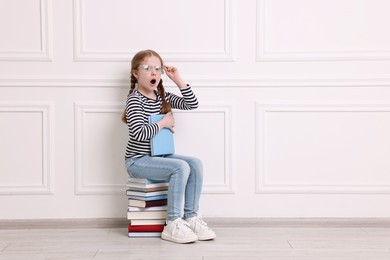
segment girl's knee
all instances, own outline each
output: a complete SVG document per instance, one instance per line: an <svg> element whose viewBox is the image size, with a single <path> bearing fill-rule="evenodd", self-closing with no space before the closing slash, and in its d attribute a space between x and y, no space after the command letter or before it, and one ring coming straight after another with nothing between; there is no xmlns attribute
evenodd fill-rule
<svg viewBox="0 0 390 260"><path fill-rule="evenodd" d="M182 174L183 175L187 176L190 174L191 168L190 170L190 165L185 161L181 160L177 160L176 171L177 172Z"/></svg>
<svg viewBox="0 0 390 260"><path fill-rule="evenodd" d="M187 182L190 175L190 166L184 161L177 160L175 163L175 167L172 169L170 181L174 180L174 184L175 183L180 186L182 186L184 187ZM172 182L170 185L171 186Z"/></svg>
<svg viewBox="0 0 390 260"><path fill-rule="evenodd" d="M203 176L203 164L201 160L197 158L191 158L191 160L187 162L190 164L191 172L199 176Z"/></svg>
<svg viewBox="0 0 390 260"><path fill-rule="evenodd" d="M203 165L201 160L197 158L191 158L189 159L176 159L174 162L174 169L172 173L174 174L178 174L184 177L184 178L188 178L190 174L195 174L199 176L203 176Z"/></svg>
<svg viewBox="0 0 390 260"><path fill-rule="evenodd" d="M193 158L192 161L193 167L200 170L201 172L203 169L203 164L201 160L197 158Z"/></svg>

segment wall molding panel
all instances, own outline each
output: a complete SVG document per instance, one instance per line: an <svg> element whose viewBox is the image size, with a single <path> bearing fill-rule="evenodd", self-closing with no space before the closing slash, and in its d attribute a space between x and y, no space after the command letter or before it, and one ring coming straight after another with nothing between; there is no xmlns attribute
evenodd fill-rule
<svg viewBox="0 0 390 260"><path fill-rule="evenodd" d="M88 116L94 115L115 114L120 120L120 116L123 110L123 104L118 104L78 102L74 103L75 115L75 195L91 195L114 194L124 194L126 181L125 179L121 182L115 183L111 180L104 183L93 183L93 180L88 180L88 176L90 178L95 174L88 171L88 162L86 158L87 152L87 145L86 141L89 133L86 122ZM107 176L114 174L120 174L117 172L106 172ZM102 163L99 161L95 163ZM122 164L124 169L124 162Z"/></svg>
<svg viewBox="0 0 390 260"><path fill-rule="evenodd" d="M39 39L40 37L40 48L36 50L20 49L10 50L0 49L0 61L25 61L29 62L36 61L52 61L53 57L53 50L52 27L52 0L39 0L40 32Z"/></svg>
<svg viewBox="0 0 390 260"><path fill-rule="evenodd" d="M204 182L204 186L203 191L204 194L231 194L235 193L234 188L233 179L232 160L233 162L232 153L232 135L231 137L232 129L232 104L207 104L202 103L198 109L191 111L184 111L178 110L173 113L178 114L187 114L187 118L191 116L191 114L201 115L205 114L205 118L211 116L211 115L220 116L223 118L223 129L218 129L217 131L223 131L223 143L224 149L223 160L223 164L217 168L224 168L223 175L221 178L222 182L218 183L210 183Z"/></svg>
<svg viewBox="0 0 390 260"><path fill-rule="evenodd" d="M42 126L42 132L38 135L42 136L42 142L39 149L42 151L41 157L41 161L36 163L38 166L40 163L42 169L38 180L34 180L31 184L26 183L20 184L12 183L7 183L7 180L0 177L0 195L48 195L54 194L54 175L53 171L54 167L54 147L53 143L54 141L52 127L53 107L53 103L41 103L27 102L21 103L17 102L13 103L7 102L0 102L0 116L4 113L19 115L25 114L25 119L33 115L40 117L41 121L35 123ZM15 129L14 133L1 133L10 138L16 138L12 135L17 133L18 129ZM27 172L18 172L21 177ZM10 153L11 147L5 147ZM3 131L8 128L3 125ZM19 160L24 156L18 155ZM17 160L16 158L12 158L12 160ZM19 138L23 140L23 136ZM19 154L23 154L22 150Z"/></svg>
<svg viewBox="0 0 390 260"><path fill-rule="evenodd" d="M340 177L338 182L332 183L329 179L321 182L321 178L317 177L317 181L313 182L307 181L297 181L288 179L275 181L269 180L273 177L269 171L270 167L278 168L274 166L270 166L271 162L268 157L270 157L269 152L272 147L269 147L270 138L268 129L270 122L268 118L272 114L281 114L288 115L293 113L304 114L314 114L318 115L326 113L334 114L334 119L339 114L348 114L352 117L361 115L361 118L368 118L367 114L381 116L381 118L388 117L387 119L382 119L385 123L390 117L390 104L312 104L268 103L256 102L256 194L271 193L285 193L289 194L300 193L306 194L317 193L340 194L390 194L390 183L386 183L386 180L378 181L374 183L369 183L368 179L363 179L359 180L351 179L346 180ZM293 174L295 169L291 169L289 174ZM382 168L386 164L383 159ZM379 146L376 152L379 153ZM377 154L377 157L384 155ZM280 163L283 164L282 158ZM298 167L305 167L303 165Z"/></svg>
<svg viewBox="0 0 390 260"><path fill-rule="evenodd" d="M351 40L349 44L345 43L346 47L338 49L334 47L342 44L335 41L340 40L335 37L330 37L334 42L327 45L327 47L333 45L334 50L327 50L320 46L312 47L317 43L313 42L308 39L301 38L301 45L305 42L311 42L312 46L298 46L296 51L285 49L275 44L283 45L283 43L288 43L287 39L279 39L279 42L271 42L272 38L272 33L279 35L277 31L275 32L278 16L279 18L280 26L287 25L280 22L282 17L287 16L286 21L299 10L310 9L303 14L296 13L297 16L295 20L299 20L299 16L305 15L314 11L323 12L329 12L328 18L333 15L331 12L338 14L335 7L329 8L333 4L337 5L337 9L343 10L346 15L349 11L355 16L348 19L363 20L365 11L364 2L360 2L349 0L327 2L326 6L329 10L322 10L315 8L309 9L314 3L304 0L293 2L291 6L280 8L283 4L278 5L276 1L262 0L257 0L257 22L256 26L257 38L257 56L256 61L261 62L273 61L280 62L303 61L345 61L390 60L390 49L388 47L366 47L371 43L377 43L379 40L373 40L369 43L368 39L378 35L382 35L385 28L377 29L387 24L378 18L375 24L361 24L361 28L353 23L348 25L338 24L338 26L346 26L345 30L349 29L356 34L361 34L360 39L366 42L359 47L359 43L353 43L353 39L357 36L351 33L350 39L343 39L347 42ZM340 29L333 23L325 20L321 21L322 15L317 15L317 18L313 20L313 14L308 16L308 20L314 21L318 23L317 31L324 33L329 33L330 26L334 26L334 30ZM293 28L295 33L294 38L303 37L313 29L308 25L309 29L301 25L304 28ZM270 7L273 3L275 9L279 6L278 14L271 13ZM271 25L270 18L273 18L274 27L270 27ZM286 15L284 10L288 10L291 15ZM378 34L369 36L370 32L370 31ZM337 36L337 32L334 31L330 32ZM359 3L362 5L359 11ZM359 31L359 29L363 30L367 29L367 31ZM388 7L383 6L384 10ZM351 6L357 6L352 9ZM307 32L302 31L307 30Z"/></svg>
<svg viewBox="0 0 390 260"><path fill-rule="evenodd" d="M101 50L97 49L93 50L86 47L86 37L85 33L87 29L86 27L85 6L85 0L73 0L74 6L74 61L89 61L106 62L119 61L128 62L135 53L139 51L139 49L113 50ZM229 62L233 61L232 32L233 19L232 12L232 0L224 0L222 8L223 8L224 16L223 48L217 51L213 50L192 51L188 50L160 50L159 54L163 57L165 61L184 61L225 62Z"/></svg>
<svg viewBox="0 0 390 260"><path fill-rule="evenodd" d="M83 103L76 102L75 105L75 176L75 194L80 195L122 194L125 189L125 179L121 183L101 184L88 183L88 176L94 173L88 172L87 161L85 157L86 153L86 145L85 141L88 131L85 120L90 114L98 114L113 113L119 116L123 110L123 104L105 104ZM195 111L183 111L177 110L174 114L187 114L189 117L192 113L196 115L203 114L221 116L223 117L223 140L224 144L223 163L219 168L223 168L223 176L220 176L221 183L204 183L203 194L229 194L234 193L233 188L232 177L231 138L231 105L203 105Z"/></svg>

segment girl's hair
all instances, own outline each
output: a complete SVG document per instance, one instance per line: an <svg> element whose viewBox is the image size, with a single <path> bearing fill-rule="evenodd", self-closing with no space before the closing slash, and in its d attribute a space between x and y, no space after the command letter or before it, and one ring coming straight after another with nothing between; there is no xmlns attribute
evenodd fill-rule
<svg viewBox="0 0 390 260"><path fill-rule="evenodd" d="M140 65L141 65L145 58L153 56L157 57L160 61L161 62L161 66L163 66L163 61L160 55L156 52L152 50L146 50L136 53L134 56L131 63L131 72L130 70L131 77L129 94L127 95L130 95L135 91L137 82L137 78L133 75L133 72L137 70ZM160 112L161 114L165 114L171 111L171 107L169 103L166 101L165 94L165 90L162 83L163 83L162 79L160 79L160 81L157 87L157 89L158 93L162 100L162 104ZM127 124L126 116L126 112L125 110L122 114L122 121Z"/></svg>

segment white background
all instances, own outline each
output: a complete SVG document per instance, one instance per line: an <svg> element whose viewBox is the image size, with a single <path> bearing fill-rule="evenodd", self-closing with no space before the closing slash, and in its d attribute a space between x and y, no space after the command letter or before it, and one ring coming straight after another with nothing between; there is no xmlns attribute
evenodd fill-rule
<svg viewBox="0 0 390 260"><path fill-rule="evenodd" d="M186 82L191 84L201 103L196 111L177 111L176 148L178 153L196 156L203 160L205 170L204 189L201 202L201 213L208 217L390 217L390 36L388 32L390 3L386 0L196 0L137 1L121 0L0 0L0 219L91 218L126 218L124 151L127 139L127 129L120 119L129 86L129 70L132 57L139 50L150 48L159 52L167 64L177 66ZM166 90L178 93L177 88L165 77Z"/></svg>

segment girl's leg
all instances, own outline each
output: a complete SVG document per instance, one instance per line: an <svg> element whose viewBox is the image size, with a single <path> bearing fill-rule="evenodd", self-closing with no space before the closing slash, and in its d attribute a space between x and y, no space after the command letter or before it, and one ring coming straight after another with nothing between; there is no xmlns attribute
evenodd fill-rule
<svg viewBox="0 0 390 260"><path fill-rule="evenodd" d="M199 207L199 201L201 193L203 180L203 167L201 162L199 159L191 157L176 155L172 155L168 158L174 158L182 160L187 162L190 168L190 172L186 187L185 193L185 197L184 218L187 222L190 228L196 235L198 240L210 240L215 238L216 236L215 232L208 227L207 223L202 220L202 218L198 217L197 214Z"/></svg>
<svg viewBox="0 0 390 260"><path fill-rule="evenodd" d="M193 157L179 155L173 154L175 155L170 155L165 158L172 158L181 160L186 162L189 166L190 170L189 175L185 189L184 219L188 219L197 215L199 208L199 202L202 189L203 181L203 166L201 160Z"/></svg>
<svg viewBox="0 0 390 260"><path fill-rule="evenodd" d="M182 212L181 208L183 203L183 198L190 173L190 167L188 163L182 160L170 158L144 156L140 158L130 159L126 159L126 166L129 176L135 178L145 178L159 180L165 180L169 181L168 198L168 221L172 221L181 217Z"/></svg>

